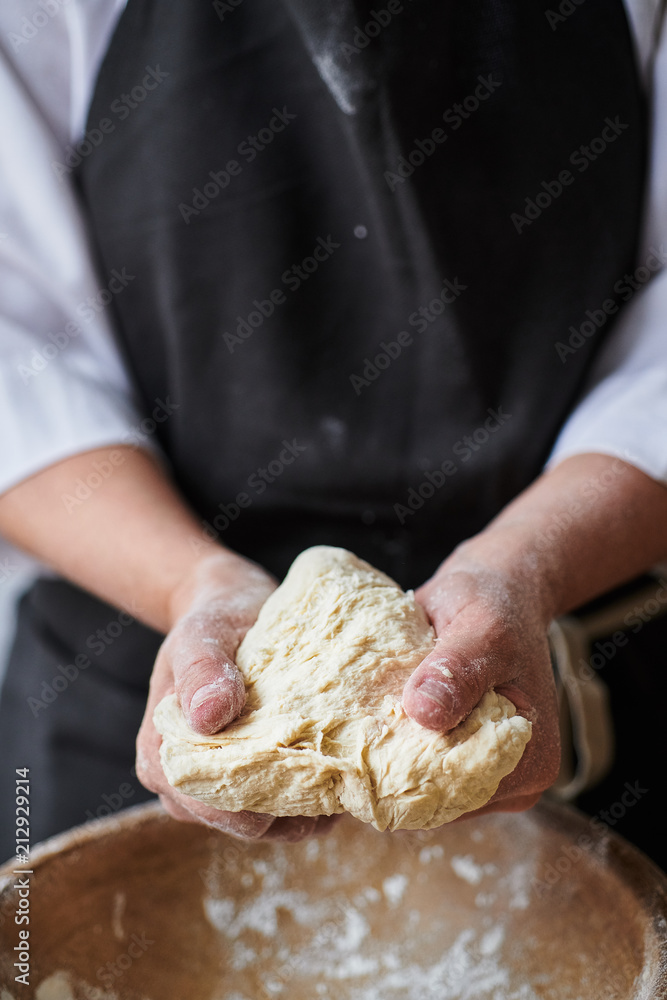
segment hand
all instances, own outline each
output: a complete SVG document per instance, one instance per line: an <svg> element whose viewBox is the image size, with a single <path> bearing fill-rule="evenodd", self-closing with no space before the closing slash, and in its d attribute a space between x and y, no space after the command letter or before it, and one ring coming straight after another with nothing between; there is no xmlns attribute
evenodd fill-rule
<svg viewBox="0 0 667 1000"><path fill-rule="evenodd" d="M516 769L504 778L488 805L465 816L497 811L521 811L533 806L558 775L560 751L558 718L554 683L547 640L548 616L540 613L540 604L530 575L487 569L466 559L460 550L447 560L430 580L416 592L416 597L427 612L436 631L437 645L413 673L404 690L403 703L408 715L426 728L447 732L464 719L491 687L510 700L533 725L532 736Z"/></svg>
<svg viewBox="0 0 667 1000"><path fill-rule="evenodd" d="M158 794L165 810L176 819L207 824L243 839L278 839L294 841L329 827L333 818L275 817L252 812L228 813L211 808L171 787L162 770L159 755L161 737L153 724L153 710L163 697L175 691L189 725L198 734L212 734L220 731L242 712L246 696L243 679L234 661L236 651L243 637L254 622L263 603L276 586L275 580L256 565L230 552L222 551L199 563L193 576L182 583L172 601L174 623L158 654L152 674L146 710L137 740L137 775L146 788Z"/></svg>

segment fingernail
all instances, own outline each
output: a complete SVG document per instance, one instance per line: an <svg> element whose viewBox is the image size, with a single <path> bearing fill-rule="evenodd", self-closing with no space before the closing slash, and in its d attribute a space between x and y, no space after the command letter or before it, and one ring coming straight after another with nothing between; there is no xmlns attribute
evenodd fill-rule
<svg viewBox="0 0 667 1000"><path fill-rule="evenodd" d="M434 679L426 679L418 686L417 691L441 707L448 707L449 697L449 692L447 686L443 683Z"/></svg>
<svg viewBox="0 0 667 1000"><path fill-rule="evenodd" d="M195 710L208 700L219 697L220 693L220 686L213 683L202 686L196 690L191 699L190 704L190 712Z"/></svg>

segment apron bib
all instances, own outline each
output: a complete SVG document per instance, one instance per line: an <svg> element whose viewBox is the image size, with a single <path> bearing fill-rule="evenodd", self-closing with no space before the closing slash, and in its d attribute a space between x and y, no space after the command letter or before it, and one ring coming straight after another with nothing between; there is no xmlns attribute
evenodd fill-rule
<svg viewBox="0 0 667 1000"><path fill-rule="evenodd" d="M282 575L302 548L320 542L345 545L411 586L420 584L459 541L478 531L539 473L612 321L602 303L621 303L614 284L634 266L645 169L645 115L623 4L592 0L554 32L541 5L481 0L468 4L410 1L379 12L372 3L252 0L237 7L130 0L100 71L87 127L113 126L78 169L104 273L124 268L133 278L112 303L125 355L147 414L167 402L168 415L156 428L180 489L202 517L202 529Z"/></svg>
<svg viewBox="0 0 667 1000"><path fill-rule="evenodd" d="M245 0L244 4L128 1L99 74L86 128L99 139L77 171L102 275L112 279L114 324L141 404L172 466L174 478L208 533L281 576L299 551L315 542L346 546L408 586L421 584L458 542L479 530L538 474L613 321L603 303L619 303L618 280L634 267L646 157L645 109L621 0L589 0L553 31L543 5L492 0L457 3L411 0L381 6L347 0ZM35 839L147 797L132 774L134 744L160 636L125 616L119 635L118 612L61 580L39 580L23 600L0 710L10 780L15 766L32 768ZM0 855L13 850L13 829L5 826Z"/></svg>

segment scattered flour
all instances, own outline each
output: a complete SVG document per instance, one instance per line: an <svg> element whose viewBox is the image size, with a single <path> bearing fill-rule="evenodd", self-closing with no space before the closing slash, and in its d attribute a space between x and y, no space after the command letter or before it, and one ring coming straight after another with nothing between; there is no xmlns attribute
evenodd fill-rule
<svg viewBox="0 0 667 1000"><path fill-rule="evenodd" d="M275 937L278 931L278 910L287 911L296 922L302 925L313 927L320 921L326 908L326 902L312 903L305 892L284 889L261 893L248 904L237 906L234 900L227 898L217 900L205 898L204 907L207 918L212 925L232 940L237 939L245 930L253 930L267 937Z"/></svg>
<svg viewBox="0 0 667 1000"><path fill-rule="evenodd" d="M126 905L126 893L118 892L114 894L111 924L113 933L116 940L121 941L124 939L125 935L122 924L122 919Z"/></svg>
<svg viewBox="0 0 667 1000"><path fill-rule="evenodd" d="M397 906L403 897L405 893L408 884L408 880L406 876L398 873L384 879L382 885L384 894L389 902L392 906Z"/></svg>
<svg viewBox="0 0 667 1000"><path fill-rule="evenodd" d="M252 948L245 946L241 941L234 949L231 962L232 968L238 971L249 967L257 958L257 952Z"/></svg>
<svg viewBox="0 0 667 1000"><path fill-rule="evenodd" d="M444 866L426 867L447 856L440 844L425 844L417 855L419 862L406 873L396 871L376 885L364 884L365 865L357 859L343 863L324 849L324 842L313 841L305 848L305 864L316 863L320 874L311 887L306 877L295 884L289 848L273 847L270 859L245 857L226 878L222 869L219 882L209 886L202 905L208 924L217 930L230 982L211 1000L249 1000L259 992L285 1000L305 989L316 1000L414 1000L540 1000L508 958L510 911L529 906L530 861L505 866L476 862L473 853L455 855L448 859L455 876L480 889L473 892L475 907L488 909L475 919L473 908L452 926L449 921L449 902L443 898L442 909L424 910L422 905L435 875L446 872ZM45 980L35 992L35 1000L119 1000L118 996L70 979L61 971ZM117 893L112 910L112 929L117 939L122 932L126 898ZM8 991L0 992L0 1000L15 1000ZM484 889L484 877L494 875L494 879ZM352 897L344 891L354 886Z"/></svg>
<svg viewBox="0 0 667 1000"><path fill-rule="evenodd" d="M497 897L495 893L489 893L479 892L475 898L475 906L479 908L483 908L491 906L495 903Z"/></svg>
<svg viewBox="0 0 667 1000"><path fill-rule="evenodd" d="M320 851L320 842L316 839L313 838L307 842L305 849L305 854L307 862L312 862L318 858Z"/></svg>
<svg viewBox="0 0 667 1000"><path fill-rule="evenodd" d="M528 908L530 904L530 898L528 889L535 874L535 868L534 863L513 865L501 881L501 885L509 889L510 897L508 905L509 909L514 910L518 909L523 910Z"/></svg>
<svg viewBox="0 0 667 1000"><path fill-rule="evenodd" d="M430 847L425 847L420 851L419 858L420 863L426 864L435 859L442 859L444 852L442 845L437 844Z"/></svg>
<svg viewBox="0 0 667 1000"><path fill-rule="evenodd" d="M505 932L501 924L497 924L483 936L479 944L480 953L485 956L491 955L498 951L504 940Z"/></svg>
<svg viewBox="0 0 667 1000"><path fill-rule="evenodd" d="M373 886L360 886L353 903L334 893L317 894L289 888L288 867L277 850L273 865L252 861L256 879L243 900L206 898L204 905L208 920L222 934L230 968L252 974L253 967L265 967L258 979L266 993L281 999L291 997L302 983L309 982L312 997L339 1000L343 990L346 1000L539 1000L531 988L511 971L503 954L507 931L502 918L494 922L490 915L475 927L467 926L443 947L437 920L423 920L412 894L421 894L419 874L394 873L381 882L382 893ZM493 864L478 864L471 854L455 856L450 860L455 874L473 885L479 884L484 876L498 871ZM438 844L424 848L420 860L424 865L444 855ZM505 892L515 895L521 878L520 873ZM402 933L396 934L396 920L401 921ZM489 894L489 905L497 898Z"/></svg>
<svg viewBox="0 0 667 1000"><path fill-rule="evenodd" d="M117 992L104 990L98 985L93 985L64 970L58 970L45 978L30 995L35 1000L121 1000ZM0 993L0 1000L19 1000L11 994L3 990Z"/></svg>
<svg viewBox="0 0 667 1000"><path fill-rule="evenodd" d="M380 963L378 958L352 953L344 961L339 963L335 968L329 969L327 974L329 978L344 979L348 979L363 976L371 976L376 977L379 970Z"/></svg>
<svg viewBox="0 0 667 1000"><path fill-rule="evenodd" d="M73 982L73 977L67 972L62 969L46 977L37 987L34 993L34 1000L75 1000L75 998L84 998L84 1000L119 1000L118 995L115 991L106 991L97 986L91 986L82 980L76 979L76 988ZM13 1000L12 996L3 990L0 994L0 1000Z"/></svg>
<svg viewBox="0 0 667 1000"><path fill-rule="evenodd" d="M71 981L69 975L65 972L59 971L47 977L37 988L35 992L35 1000L75 1000L74 994L71 987Z"/></svg>
<svg viewBox="0 0 667 1000"><path fill-rule="evenodd" d="M357 952L369 932L369 927L368 923L365 919L357 910L350 908L345 914L345 923L340 934L335 941L335 946L338 951L347 952Z"/></svg>
<svg viewBox="0 0 667 1000"><path fill-rule="evenodd" d="M457 876L472 885L478 885L481 881L484 875L492 875L497 873L497 867L490 863L481 865L475 862L472 854L466 855L454 855L450 860L451 866Z"/></svg>
<svg viewBox="0 0 667 1000"><path fill-rule="evenodd" d="M236 908L235 902L231 899L213 899L206 897L204 900L204 907L206 916L209 921L217 930L228 933L228 929L232 922Z"/></svg>

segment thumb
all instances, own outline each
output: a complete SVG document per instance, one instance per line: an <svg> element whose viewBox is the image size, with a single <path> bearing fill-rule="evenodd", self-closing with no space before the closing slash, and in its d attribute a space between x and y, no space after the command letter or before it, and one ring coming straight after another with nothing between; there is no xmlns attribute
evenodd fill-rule
<svg viewBox="0 0 667 1000"><path fill-rule="evenodd" d="M497 679L493 676L490 658L479 654L479 648L472 650L469 638L446 637L438 639L433 650L418 666L406 684L403 693L403 706L408 716L424 727L433 730L447 732L466 718Z"/></svg>
<svg viewBox="0 0 667 1000"><path fill-rule="evenodd" d="M176 693L187 721L193 731L203 735L211 735L221 730L241 713L246 699L245 685L239 669L223 649L219 639L185 634L175 643L172 653L172 666Z"/></svg>

